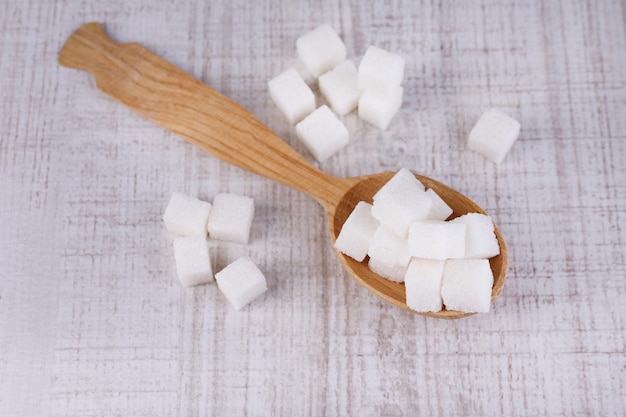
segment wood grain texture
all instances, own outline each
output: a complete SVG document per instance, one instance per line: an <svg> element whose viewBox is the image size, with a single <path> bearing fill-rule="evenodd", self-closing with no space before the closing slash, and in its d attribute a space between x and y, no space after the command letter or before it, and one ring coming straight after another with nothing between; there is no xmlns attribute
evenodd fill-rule
<svg viewBox="0 0 626 417"><path fill-rule="evenodd" d="M406 1L376 2L167 2L140 0L106 2L7 0L0 15L0 260L0 416L186 415L211 416L354 415L409 416L417 415L622 416L626 413L625 301L626 280L626 51L625 8L622 2L470 0L466 2ZM370 43L401 53L406 59L405 99L400 113L383 133L349 115L343 118L351 133L351 144L318 167L330 175L349 177L407 167L456 188L493 215L510 249L508 282L490 312L453 322L407 314L379 300L348 277L332 251L322 208L300 193L221 162L98 93L90 76L57 66L57 54L66 38L83 22L100 21L121 40L135 40L247 108L309 161L314 161L269 99L265 82L289 66L296 66L295 38L322 22L337 29L356 63ZM243 254L253 257L268 277L269 292L242 312L232 310L214 285L185 290L175 280L171 240L159 219L173 190L211 199L219 191L239 192L255 198L257 209L249 246L210 242L216 271ZM522 122L520 139L499 167L465 148L464 138L485 108L499 107Z"/></svg>

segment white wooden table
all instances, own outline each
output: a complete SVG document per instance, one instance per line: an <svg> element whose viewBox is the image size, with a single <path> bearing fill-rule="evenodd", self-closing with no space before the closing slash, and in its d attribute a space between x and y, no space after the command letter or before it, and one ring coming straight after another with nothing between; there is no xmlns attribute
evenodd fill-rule
<svg viewBox="0 0 626 417"><path fill-rule="evenodd" d="M409 1L387 2L340 1L322 5L305 1L70 1L4 0L0 13L0 358L0 416L415 416L419 415L618 416L626 415L626 6L620 1L520 1L490 0L455 2ZM332 175L351 176L405 167L448 184L471 197L494 217L509 246L509 274L504 290L489 312L456 321L442 321L402 312L363 289L343 271L332 250L322 209L302 194L226 164L198 150L100 93L87 73L59 67L56 53L73 30L87 21L102 21L111 37L122 42L137 41L248 108L304 156L315 163L270 99L265 85L271 77L296 64L295 38L324 22L338 30L356 64L371 43L398 53L406 58L405 104L384 133L349 115L344 120L351 132L351 144L319 167ZM269 292L241 311L233 310L214 285L183 289L176 280L170 236L165 230L160 217L173 190L211 199L217 192L237 192L254 197L257 208L249 246L211 241L215 271L244 254L253 258L268 277ZM483 110L493 106L504 110L522 122L520 139L499 167L465 148L465 137Z"/></svg>

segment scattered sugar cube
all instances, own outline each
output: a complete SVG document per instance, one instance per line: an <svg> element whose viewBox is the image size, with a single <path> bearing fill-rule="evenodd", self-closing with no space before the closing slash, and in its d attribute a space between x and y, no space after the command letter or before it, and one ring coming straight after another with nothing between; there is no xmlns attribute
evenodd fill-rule
<svg viewBox="0 0 626 417"><path fill-rule="evenodd" d="M209 283L214 281L209 253L208 245L205 237L201 236L186 236L176 238L173 243L177 275L183 286L187 287L202 284Z"/></svg>
<svg viewBox="0 0 626 417"><path fill-rule="evenodd" d="M445 263L445 260L438 260L414 258L410 261L405 277L406 295L406 302L408 307L417 312L439 312L442 308L441 285Z"/></svg>
<svg viewBox="0 0 626 417"><path fill-rule="evenodd" d="M328 71L346 59L346 49L343 42L335 31L327 24L323 24L315 29L299 37L296 42L297 53L312 75L316 77Z"/></svg>
<svg viewBox="0 0 626 417"><path fill-rule="evenodd" d="M429 220L415 222L410 225L408 234L409 252L413 257L444 260L444 259L463 258L465 254L466 228L465 224L440 221Z"/></svg>
<svg viewBox="0 0 626 417"><path fill-rule="evenodd" d="M398 236L381 225L377 229L371 239L368 251L369 258L369 266L371 270L388 279L398 282L403 282L405 273L409 263L410 258L407 239Z"/></svg>
<svg viewBox="0 0 626 417"><path fill-rule="evenodd" d="M239 310L246 305L267 291L267 287L266 278L253 261L247 257L243 257L230 264L219 272L215 274L215 278L221 291L235 309Z"/></svg>
<svg viewBox="0 0 626 417"><path fill-rule="evenodd" d="M215 196L208 222L207 228L210 238L229 241L243 244L248 243L251 226L254 215L254 200L248 197L234 194L222 193Z"/></svg>
<svg viewBox="0 0 626 417"><path fill-rule="evenodd" d="M316 106L315 97L312 91L295 69L291 68L270 80L268 84L270 95L274 102L291 124L295 124L304 118L305 116L314 111Z"/></svg>
<svg viewBox="0 0 626 417"><path fill-rule="evenodd" d="M206 230L207 222L211 209L211 204L193 197L180 193L176 192L172 194L163 216L163 220L168 231L181 235L196 235L205 237L207 232Z"/></svg>
<svg viewBox="0 0 626 417"><path fill-rule="evenodd" d="M409 225L415 221L427 218L433 204L431 199L425 193L423 184L406 168L402 168L385 184L380 188L373 198L372 216L377 219L380 223L399 236L405 238L408 233Z"/></svg>
<svg viewBox="0 0 626 417"><path fill-rule="evenodd" d="M349 143L349 133L346 127L328 107L324 105L314 111L300 122L296 126L296 133L298 137L319 162L322 162Z"/></svg>
<svg viewBox="0 0 626 417"><path fill-rule="evenodd" d="M427 189L426 193L431 199L433 203L430 211L426 219L435 220L446 220L453 212L452 208L432 189Z"/></svg>
<svg viewBox="0 0 626 417"><path fill-rule="evenodd" d="M385 130L389 125L401 106L403 97L403 88L398 86L393 88L388 95L382 95L378 94L373 90L365 90L360 96L358 104L358 117L371 124L381 130Z"/></svg>
<svg viewBox="0 0 626 417"><path fill-rule="evenodd" d="M371 210L372 204L360 201L355 207L344 223L334 245L335 248L346 255L360 262L365 259L372 237L379 226L379 222L371 216Z"/></svg>
<svg viewBox="0 0 626 417"><path fill-rule="evenodd" d="M496 256L500 253L500 248L495 233L495 228L492 220L489 216L478 213L468 213L450 221L456 223L461 223L466 225L466 235L465 258L490 258Z"/></svg>
<svg viewBox="0 0 626 417"><path fill-rule="evenodd" d="M403 84L404 72L404 60L401 56L382 49L375 46L369 46L364 55L358 69L358 86L363 90L375 91L380 95L388 95Z"/></svg>
<svg viewBox="0 0 626 417"><path fill-rule="evenodd" d="M340 115L346 115L357 107L361 92L358 86L357 73L356 67L352 61L346 60L328 72L320 76L318 80L319 89L329 103L333 111Z"/></svg>
<svg viewBox="0 0 626 417"><path fill-rule="evenodd" d="M494 279L492 271L488 260L484 259L457 259L446 261L443 274L441 291L444 304L448 310L454 310L464 312L489 312L490 308L492 288Z"/></svg>
<svg viewBox="0 0 626 417"><path fill-rule="evenodd" d="M470 132L467 144L468 148L479 153L498 164L502 161L518 137L520 130L520 123L516 120L499 110L495 109L490 109L483 114Z"/></svg>

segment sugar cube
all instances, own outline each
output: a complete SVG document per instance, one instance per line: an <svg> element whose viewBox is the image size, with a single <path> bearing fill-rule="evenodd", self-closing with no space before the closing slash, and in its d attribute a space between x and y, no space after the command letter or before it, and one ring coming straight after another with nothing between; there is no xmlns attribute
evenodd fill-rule
<svg viewBox="0 0 626 417"><path fill-rule="evenodd" d="M467 144L468 148L479 153L498 164L502 161L518 137L520 130L520 123L500 110L494 109L490 109L483 114L470 132Z"/></svg>
<svg viewBox="0 0 626 417"><path fill-rule="evenodd" d="M423 184L406 168L402 168L385 184L380 188L373 198L372 216L391 231L403 238L407 236L410 224L418 220L426 219L432 207L432 201L425 193Z"/></svg>
<svg viewBox="0 0 626 417"><path fill-rule="evenodd" d="M395 264L391 262L387 262L385 259L379 258L369 258L368 265L369 269L373 272L388 280L400 283L404 282L404 278L407 270L407 265Z"/></svg>
<svg viewBox="0 0 626 417"><path fill-rule="evenodd" d="M415 189L426 192L424 184L418 180L412 172L406 168L400 168L390 180L389 180L374 194L373 199L375 200L384 196L388 193L394 190L399 192L407 187L410 189Z"/></svg>
<svg viewBox="0 0 626 417"><path fill-rule="evenodd" d="M463 258L465 254L466 228L465 224L431 220L413 222L409 228L408 236L409 252L413 257L445 260L443 259Z"/></svg>
<svg viewBox="0 0 626 417"><path fill-rule="evenodd" d="M446 261L443 274L441 291L444 304L448 310L454 310L464 312L489 312L490 308L492 288L494 279L492 271L488 260L484 259L457 259Z"/></svg>
<svg viewBox="0 0 626 417"><path fill-rule="evenodd" d="M373 125L381 130L385 130L389 125L401 106L403 97L403 87L394 87L387 96L378 94L373 90L365 90L360 96L358 104L358 116L363 120Z"/></svg>
<svg viewBox="0 0 626 417"><path fill-rule="evenodd" d="M352 61L346 60L328 72L320 76L318 80L319 89L329 103L333 111L340 115L346 115L357 107L361 92L358 86L357 73L356 67Z"/></svg>
<svg viewBox="0 0 626 417"><path fill-rule="evenodd" d="M207 228L210 238L238 243L248 244L252 221L254 216L254 200L249 197L234 194L224 193L220 193L215 196L208 221Z"/></svg>
<svg viewBox="0 0 626 417"><path fill-rule="evenodd" d="M316 105L314 93L313 92L294 68L291 68L286 71L271 79L268 84L270 96L274 102L291 124L295 124L301 120L315 109Z"/></svg>
<svg viewBox="0 0 626 417"><path fill-rule="evenodd" d="M242 257L227 266L219 272L215 274L215 278L221 291L235 309L239 310L246 305L267 291L267 285L265 277L253 260L248 257Z"/></svg>
<svg viewBox="0 0 626 417"><path fill-rule="evenodd" d="M500 248L495 233L495 229L493 221L489 216L478 213L469 213L451 220L454 223L461 223L466 225L466 235L465 258L490 258L496 256L500 253Z"/></svg>
<svg viewBox="0 0 626 417"><path fill-rule="evenodd" d="M299 37L296 42L297 53L300 58L312 75L316 77L328 71L338 64L346 59L346 49L343 42L335 31L327 24L323 24L315 29Z"/></svg>
<svg viewBox="0 0 626 417"><path fill-rule="evenodd" d="M407 306L413 310L419 312L439 312L442 308L441 285L445 261L443 260L412 258L405 275L406 297Z"/></svg>
<svg viewBox="0 0 626 417"><path fill-rule="evenodd" d="M336 249L345 254L360 262L365 259L371 240L379 225L378 221L372 217L371 212L372 205L361 200L355 207L344 223L334 245Z"/></svg>
<svg viewBox="0 0 626 417"><path fill-rule="evenodd" d="M329 157L347 144L349 140L349 133L346 127L325 104L314 111L300 122L296 126L296 133L298 137L319 162L323 162Z"/></svg>
<svg viewBox="0 0 626 417"><path fill-rule="evenodd" d="M209 253L208 245L205 237L199 236L185 236L176 238L173 243L177 275L183 286L187 287L212 282L214 281Z"/></svg>
<svg viewBox="0 0 626 417"><path fill-rule="evenodd" d="M410 260L407 239L398 236L381 225L377 229L371 239L368 251L370 269L380 275L393 281L402 282Z"/></svg>
<svg viewBox="0 0 626 417"><path fill-rule="evenodd" d="M163 216L163 220L168 231L181 235L196 235L205 237L207 232L206 230L207 222L211 209L211 204L194 197L180 193L174 192L170 199Z"/></svg>
<svg viewBox="0 0 626 417"><path fill-rule="evenodd" d="M427 219L434 220L445 220L453 213L453 209L432 189L427 189L426 193L431 199L433 203L430 211L428 215L427 214Z"/></svg>
<svg viewBox="0 0 626 417"><path fill-rule="evenodd" d="M404 76L404 60L401 56L374 46L369 46L364 55L358 69L358 84L360 89L374 91L380 95L388 95L396 89L402 84Z"/></svg>

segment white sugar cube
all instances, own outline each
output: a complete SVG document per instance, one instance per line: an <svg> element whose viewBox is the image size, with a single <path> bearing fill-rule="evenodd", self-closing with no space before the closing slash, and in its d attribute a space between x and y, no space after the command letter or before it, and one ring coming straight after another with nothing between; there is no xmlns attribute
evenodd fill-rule
<svg viewBox="0 0 626 417"><path fill-rule="evenodd" d="M215 274L215 278L221 291L227 299L237 311L267 291L267 285L265 276L251 259L247 257L243 257L230 264L219 272Z"/></svg>
<svg viewBox="0 0 626 417"><path fill-rule="evenodd" d="M419 312L439 312L442 308L441 285L445 263L445 260L438 260L413 258L409 264L408 268L405 275L406 297L407 306L413 310Z"/></svg>
<svg viewBox="0 0 626 417"><path fill-rule="evenodd" d="M381 130L385 130L389 125L401 106L403 97L403 87L395 87L386 95L381 95L372 90L365 90L360 96L358 104L358 117L371 124Z"/></svg>
<svg viewBox="0 0 626 417"><path fill-rule="evenodd" d="M369 267L373 271L386 278L398 282L402 282L410 260L408 248L408 241L388 230L383 226L379 226L371 239L368 251L369 258Z"/></svg>
<svg viewBox="0 0 626 417"><path fill-rule="evenodd" d="M335 31L328 25L328 24L324 24L303 35L297 39L296 44L297 54L314 77L318 77L346 59L346 49L343 42Z"/></svg>
<svg viewBox="0 0 626 417"><path fill-rule="evenodd" d="M199 236L186 236L175 239L173 244L174 248L175 260L178 278L185 287L208 283L214 281L209 253L208 245L205 237Z"/></svg>
<svg viewBox="0 0 626 417"><path fill-rule="evenodd" d="M360 89L374 91L380 95L388 95L396 89L402 84L404 76L404 60L401 56L374 46L370 46L366 51L360 64L358 70L358 84Z"/></svg>
<svg viewBox="0 0 626 417"><path fill-rule="evenodd" d="M492 288L494 279L492 271L488 260L484 259L457 259L446 261L443 274L441 291L444 304L448 310L454 310L464 312L489 312L490 308Z"/></svg>
<svg viewBox="0 0 626 417"><path fill-rule="evenodd" d="M395 263L388 262L383 259L375 258L370 258L368 262L368 266L371 271L379 275L384 278L395 282L402 283L404 279L407 269L407 265L393 264Z"/></svg>
<svg viewBox="0 0 626 417"><path fill-rule="evenodd" d="M243 244L248 243L252 222L254 215L254 200L249 197L233 194L225 193L221 193L215 196L209 217L207 226L209 237L213 239L224 240Z"/></svg>
<svg viewBox="0 0 626 417"><path fill-rule="evenodd" d="M358 86L357 73L356 67L352 61L346 60L330 71L320 76L318 80L319 89L329 103L333 111L340 115L346 115L357 107L361 92Z"/></svg>
<svg viewBox="0 0 626 417"><path fill-rule="evenodd" d="M193 197L180 193L176 192L172 194L163 216L163 220L168 231L181 235L196 235L205 237L207 232L206 229L207 222L211 209L211 204Z"/></svg>
<svg viewBox="0 0 626 417"><path fill-rule="evenodd" d="M425 192L423 184L406 168L402 168L385 184L378 191L373 198L372 216L388 229L401 237L406 237L408 233L409 225L415 221L427 218L432 206L432 201Z"/></svg>
<svg viewBox="0 0 626 417"><path fill-rule="evenodd" d="M301 120L315 109L316 105L314 93L312 91L295 69L291 68L268 81L268 85L271 98L290 123L295 124Z"/></svg>
<svg viewBox="0 0 626 417"><path fill-rule="evenodd" d="M467 144L468 148L481 154L487 158L498 164L502 161L511 148L518 137L520 130L520 123L516 120L499 110L495 109L490 109L483 114L470 132Z"/></svg>
<svg viewBox="0 0 626 417"><path fill-rule="evenodd" d="M426 219L433 220L446 220L453 212L452 208L432 189L427 189L426 193L431 199L433 203L430 211Z"/></svg>
<svg viewBox="0 0 626 417"><path fill-rule="evenodd" d="M335 248L346 255L351 257L359 262L363 261L367 253L372 237L379 226L379 222L371 216L371 204L360 201L355 207L344 223L334 245Z"/></svg>
<svg viewBox="0 0 626 417"><path fill-rule="evenodd" d="M298 137L319 162L322 162L349 143L349 133L346 127L325 104L314 111L300 122L296 126L296 133Z"/></svg>
<svg viewBox="0 0 626 417"><path fill-rule="evenodd" d="M414 188L418 189L422 191L426 191L424 184L419 180L415 176L411 171L406 168L401 168L395 173L393 177L378 190L373 197L373 199L377 199L393 189L399 190L405 187Z"/></svg>
<svg viewBox="0 0 626 417"><path fill-rule="evenodd" d="M445 260L443 259L463 258L465 254L466 228L465 224L431 220L413 222L410 226L408 234L409 252L413 257Z"/></svg>
<svg viewBox="0 0 626 417"><path fill-rule="evenodd" d="M466 224L466 237L465 258L490 258L496 256L500 253L500 248L495 233L495 228L492 220L489 216L478 213L469 213L452 220L450 222Z"/></svg>

